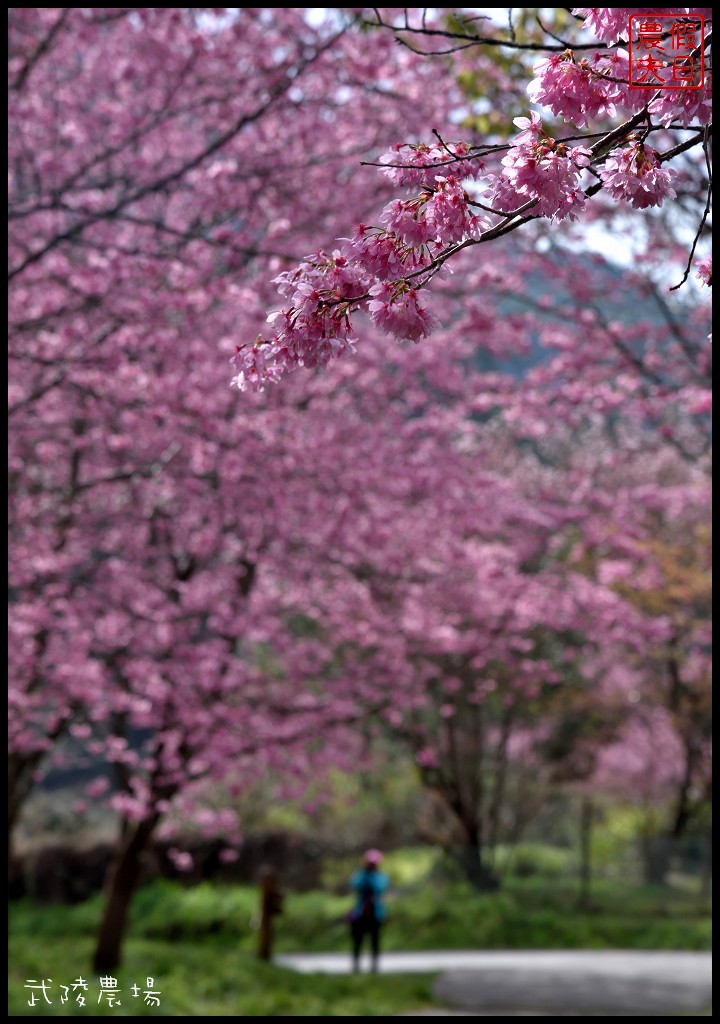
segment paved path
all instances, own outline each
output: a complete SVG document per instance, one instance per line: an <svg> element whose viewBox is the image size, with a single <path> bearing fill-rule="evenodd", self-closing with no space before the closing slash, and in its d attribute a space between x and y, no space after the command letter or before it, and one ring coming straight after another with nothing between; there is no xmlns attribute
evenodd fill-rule
<svg viewBox="0 0 720 1024"><path fill-rule="evenodd" d="M614 951L457 951L432 953L384 953L380 963L380 973L440 973L432 988L437 999L467 1015L671 1015L680 1012L702 1011L710 1007L712 991L712 958L711 953ZM275 963L303 972L342 974L350 971L350 956L341 954L300 954L276 956ZM444 1010L405 1015L446 1015Z"/></svg>

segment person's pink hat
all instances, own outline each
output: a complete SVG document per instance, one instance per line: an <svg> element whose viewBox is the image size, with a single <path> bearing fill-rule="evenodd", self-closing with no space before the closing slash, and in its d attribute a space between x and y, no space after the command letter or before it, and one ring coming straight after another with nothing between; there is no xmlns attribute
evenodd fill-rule
<svg viewBox="0 0 720 1024"><path fill-rule="evenodd" d="M364 857L365 863L377 865L382 861L383 857L382 853L377 849L370 849L365 852Z"/></svg>

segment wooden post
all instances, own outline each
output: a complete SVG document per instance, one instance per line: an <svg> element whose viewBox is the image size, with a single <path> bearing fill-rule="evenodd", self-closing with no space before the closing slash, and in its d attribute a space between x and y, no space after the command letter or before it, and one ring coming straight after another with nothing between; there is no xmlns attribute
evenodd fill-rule
<svg viewBox="0 0 720 1024"><path fill-rule="evenodd" d="M258 958L265 960L270 960L272 955L273 935L273 918L282 912L283 896L279 888L275 873L271 868L266 867L261 870L260 885L260 920L258 946Z"/></svg>
<svg viewBox="0 0 720 1024"><path fill-rule="evenodd" d="M584 796L581 802L580 829L580 887L578 901L579 907L584 910L589 910L591 902L592 858L592 830L594 815L594 808L591 798Z"/></svg>

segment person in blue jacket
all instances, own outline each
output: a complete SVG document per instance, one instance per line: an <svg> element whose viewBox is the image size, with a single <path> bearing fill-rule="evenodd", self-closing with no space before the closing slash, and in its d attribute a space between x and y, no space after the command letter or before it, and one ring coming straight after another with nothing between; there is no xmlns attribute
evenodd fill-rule
<svg viewBox="0 0 720 1024"><path fill-rule="evenodd" d="M358 973L360 965L360 955L365 937L369 936L371 953L371 971L377 972L380 952L380 938L382 926L387 917L387 910L382 897L389 887L389 878L378 869L382 859L382 853L376 849L369 849L364 854L362 867L354 872L350 879L350 887L356 895L355 903L349 914L352 944L353 972Z"/></svg>

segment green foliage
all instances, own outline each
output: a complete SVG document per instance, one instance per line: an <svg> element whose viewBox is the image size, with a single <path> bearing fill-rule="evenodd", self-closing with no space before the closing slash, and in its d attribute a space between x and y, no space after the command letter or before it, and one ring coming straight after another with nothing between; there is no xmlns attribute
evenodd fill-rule
<svg viewBox="0 0 720 1024"><path fill-rule="evenodd" d="M571 877L576 868L577 855L573 850L553 847L538 843L519 843L505 850L499 850L497 855L505 864L504 872L519 878L541 876L546 879Z"/></svg>
<svg viewBox="0 0 720 1024"><path fill-rule="evenodd" d="M259 902L257 890L244 887L223 887L205 882L187 889L167 880L160 880L138 892L133 903L131 928L147 938L172 940L197 939L212 935L223 935L239 943L240 948L251 949L254 942L255 919Z"/></svg>

